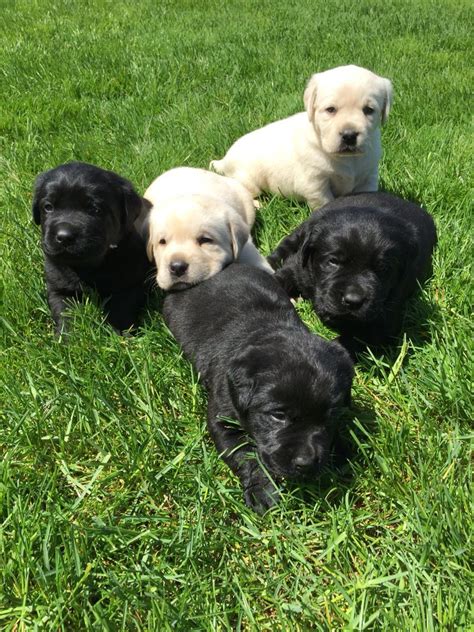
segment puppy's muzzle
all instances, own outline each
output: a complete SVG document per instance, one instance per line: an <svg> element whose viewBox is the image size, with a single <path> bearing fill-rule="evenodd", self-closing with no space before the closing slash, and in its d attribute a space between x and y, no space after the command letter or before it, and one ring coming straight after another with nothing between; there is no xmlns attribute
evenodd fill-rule
<svg viewBox="0 0 474 632"><path fill-rule="evenodd" d="M189 267L188 263L182 260L178 260L170 263L169 267L170 271L171 274L176 277L181 277L185 274Z"/></svg>

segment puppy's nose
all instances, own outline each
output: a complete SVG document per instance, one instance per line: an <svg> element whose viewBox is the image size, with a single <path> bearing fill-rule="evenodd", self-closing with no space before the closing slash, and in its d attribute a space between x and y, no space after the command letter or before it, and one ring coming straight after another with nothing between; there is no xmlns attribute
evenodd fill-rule
<svg viewBox="0 0 474 632"><path fill-rule="evenodd" d="M293 459L293 465L296 471L300 473L303 473L312 467L314 463L315 454L309 451L296 455Z"/></svg>
<svg viewBox="0 0 474 632"><path fill-rule="evenodd" d="M73 232L69 226L64 224L60 224L57 228L55 238L57 242L63 245L66 245L74 241L75 237Z"/></svg>
<svg viewBox="0 0 474 632"><path fill-rule="evenodd" d="M356 289L349 289L342 295L342 301L345 305L351 309L357 309L365 302L365 297L362 292Z"/></svg>
<svg viewBox="0 0 474 632"><path fill-rule="evenodd" d="M171 262L169 267L172 274L178 277L180 277L184 275L190 265L187 262L183 261L174 261L172 262Z"/></svg>
<svg viewBox="0 0 474 632"><path fill-rule="evenodd" d="M342 141L347 145L350 146L355 146L356 144L359 133L353 130L347 129L341 132Z"/></svg>

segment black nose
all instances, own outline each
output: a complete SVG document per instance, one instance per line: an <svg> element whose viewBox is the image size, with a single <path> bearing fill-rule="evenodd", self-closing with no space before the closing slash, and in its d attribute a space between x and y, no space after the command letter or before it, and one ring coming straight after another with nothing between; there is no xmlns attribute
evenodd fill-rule
<svg viewBox="0 0 474 632"><path fill-rule="evenodd" d="M299 454L293 458L293 465L296 471L302 473L311 468L314 462L315 455L309 452Z"/></svg>
<svg viewBox="0 0 474 632"><path fill-rule="evenodd" d="M360 290L353 289L349 289L342 295L342 302L348 307L352 309L356 309L360 307L365 301L365 297Z"/></svg>
<svg viewBox="0 0 474 632"><path fill-rule="evenodd" d="M358 132L356 132L352 130L344 130L341 132L341 136L344 143L349 146L355 146L357 141Z"/></svg>
<svg viewBox="0 0 474 632"><path fill-rule="evenodd" d="M64 224L60 224L57 228L55 238L57 242L63 245L67 245L74 241L75 237L72 230L69 226Z"/></svg>
<svg viewBox="0 0 474 632"><path fill-rule="evenodd" d="M169 267L172 274L178 277L180 277L184 275L190 265L186 262L182 261L175 261L171 263Z"/></svg>

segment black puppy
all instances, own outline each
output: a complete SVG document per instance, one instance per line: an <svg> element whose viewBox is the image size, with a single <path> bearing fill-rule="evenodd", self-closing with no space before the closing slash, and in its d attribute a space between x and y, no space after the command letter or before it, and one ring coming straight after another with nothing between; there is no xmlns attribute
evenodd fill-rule
<svg viewBox="0 0 474 632"><path fill-rule="evenodd" d="M348 354L339 346L310 333L298 316L286 293L267 272L242 264L231 264L220 273L192 288L168 294L165 298L163 312L165 320L186 354L198 370L208 393L208 429L221 456L242 482L247 505L260 513L278 501L278 494L271 479L289 478L299 480L312 479L326 462L337 423L338 409L349 404L353 367Z"/></svg>
<svg viewBox="0 0 474 632"><path fill-rule="evenodd" d="M274 268L282 264L274 276L292 297L301 296L312 301L315 311L325 324L341 333L341 342L353 350L358 349L354 339L375 345L381 344L400 332L404 303L431 271L431 255L436 242L436 229L432 218L425 210L413 203L387 193L378 192L353 195L336 199L315 212L277 247L268 260Z"/></svg>
<svg viewBox="0 0 474 632"><path fill-rule="evenodd" d="M42 246L45 257L45 272L48 300L58 334L65 329L64 312L67 300L73 298L79 299L85 286L93 287L104 301L108 320L117 331L128 330L135 322L146 296L146 279L150 269L143 240L132 225L146 202L137 194L129 181L114 173L89 164L78 162L71 162L42 173L36 179L32 211L34 220L42 229Z"/></svg>

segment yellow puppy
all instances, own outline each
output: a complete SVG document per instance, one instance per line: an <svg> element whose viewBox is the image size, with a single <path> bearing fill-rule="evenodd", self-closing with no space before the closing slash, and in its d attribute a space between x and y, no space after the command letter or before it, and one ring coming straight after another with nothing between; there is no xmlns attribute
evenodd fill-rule
<svg viewBox="0 0 474 632"><path fill-rule="evenodd" d="M210 167L217 172L238 179L254 197L265 191L307 201L311 208L317 208L338 196L360 191L376 191L378 187L378 163L381 156L381 144L380 125L387 119L392 99L392 86L390 81L358 66L351 65L336 68L312 75L304 94L305 111L268 125L247 134L235 142L222 160L212 161Z"/></svg>
<svg viewBox="0 0 474 632"><path fill-rule="evenodd" d="M202 169L179 167L163 173L149 187L143 196L152 204L148 217L148 245L147 250L150 260L155 260L157 271L157 283L164 290L185 288L211 277L233 261L244 262L272 272L271 268L252 243L250 233L255 217L255 209L252 198L248 191L236 181Z"/></svg>

